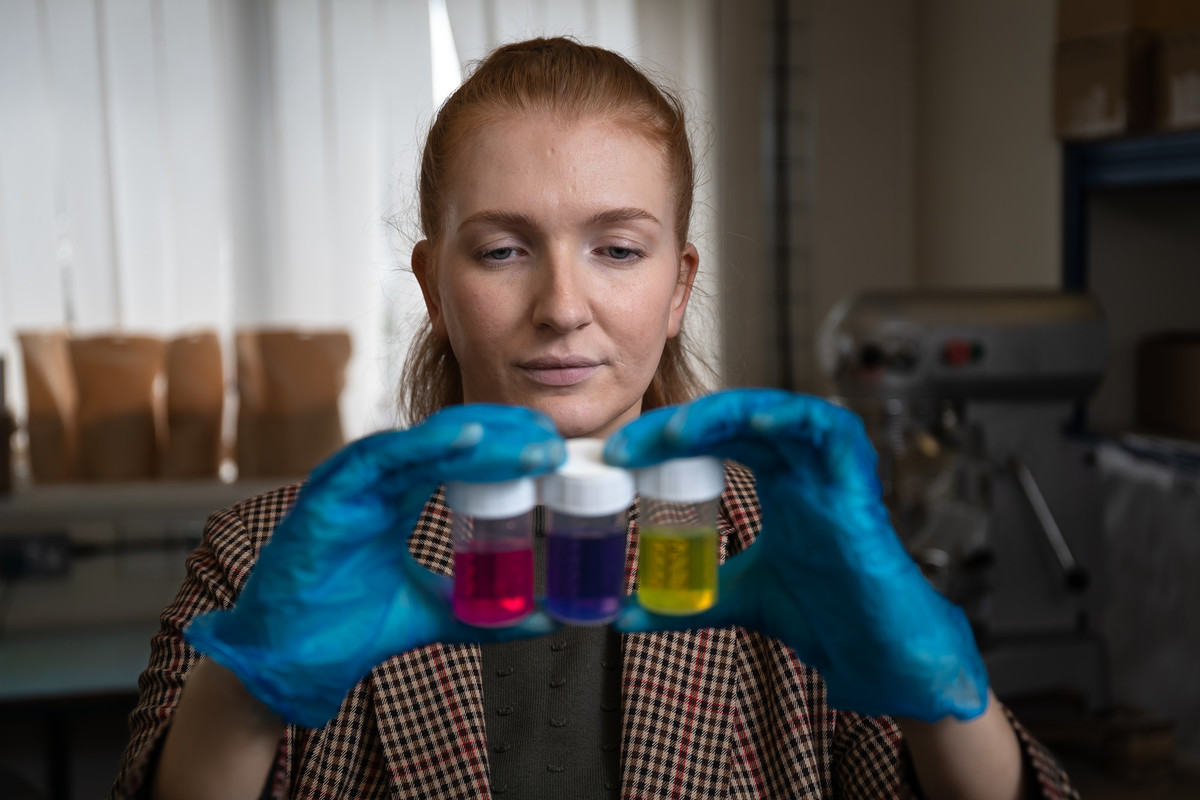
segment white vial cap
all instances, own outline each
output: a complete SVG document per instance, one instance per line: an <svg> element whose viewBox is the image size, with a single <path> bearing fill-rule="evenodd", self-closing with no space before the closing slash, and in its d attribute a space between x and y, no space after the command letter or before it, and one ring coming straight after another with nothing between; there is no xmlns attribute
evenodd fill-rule
<svg viewBox="0 0 1200 800"><path fill-rule="evenodd" d="M635 492L634 478L632 472L603 463L603 440L591 438L569 439L566 444L567 459L559 469L543 477L541 481L542 500L547 507L556 511L581 516L608 516L625 510L633 503Z"/></svg>
<svg viewBox="0 0 1200 800"><path fill-rule="evenodd" d="M536 483L532 477L522 477L514 480L482 483L451 481L445 484L446 503L456 513L481 519L504 519L514 517L530 511L537 503Z"/></svg>
<svg viewBox="0 0 1200 800"><path fill-rule="evenodd" d="M645 496L668 502L687 503L703 502L719 497L724 489L724 470L722 460L714 457L701 456L673 459L637 471L637 485L639 492Z"/></svg>

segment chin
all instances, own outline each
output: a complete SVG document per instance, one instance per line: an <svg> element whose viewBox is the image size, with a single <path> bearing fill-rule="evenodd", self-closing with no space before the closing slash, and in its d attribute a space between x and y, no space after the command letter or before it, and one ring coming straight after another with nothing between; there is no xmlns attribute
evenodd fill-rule
<svg viewBox="0 0 1200 800"><path fill-rule="evenodd" d="M569 439L578 438L603 438L605 433L600 431L607 429L607 421L602 422L573 416L565 419L557 415L552 415L559 433L565 438Z"/></svg>
<svg viewBox="0 0 1200 800"><path fill-rule="evenodd" d="M603 438L637 415L636 407L622 411L597 408L588 404L575 401L561 402L538 403L538 408L552 418L560 434L566 439L588 437Z"/></svg>

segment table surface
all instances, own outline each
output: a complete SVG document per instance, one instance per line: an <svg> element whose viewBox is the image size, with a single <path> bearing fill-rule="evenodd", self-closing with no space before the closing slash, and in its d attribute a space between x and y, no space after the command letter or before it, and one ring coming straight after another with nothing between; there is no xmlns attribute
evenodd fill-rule
<svg viewBox="0 0 1200 800"><path fill-rule="evenodd" d="M73 613L58 613L51 624L18 624L13 596L5 597L5 588L0 585L0 703L56 701L137 692L137 679L148 663L150 638L158 629L158 616L178 585L179 577L162 578L155 573L144 579L166 584L166 597L148 604L112 604L111 617L91 606L75 620ZM106 540L129 542L139 537L177 535L185 528L197 536L207 515L232 503L290 482L282 478L226 483L214 480L28 486L0 497L0 536L57 532L83 535L90 544L101 540L96 525L101 523ZM91 561L74 566L68 576L22 588L26 604L48 603L56 591L74 603L70 592L86 573L96 581ZM98 591L89 583L80 593ZM4 630L4 616L9 616L10 630ZM102 587L122 592L120 584Z"/></svg>
<svg viewBox="0 0 1200 800"><path fill-rule="evenodd" d="M133 622L113 623L85 628L12 632L0 637L0 703L32 701L137 692L137 678L148 664L151 637L158 629L157 619Z"/></svg>
<svg viewBox="0 0 1200 800"><path fill-rule="evenodd" d="M209 514L252 496L294 482L298 479L258 479L229 483L213 480L58 484L24 487L10 494L0 496L0 532L61 526L82 522L117 522L129 518L170 521L189 519L203 523Z"/></svg>

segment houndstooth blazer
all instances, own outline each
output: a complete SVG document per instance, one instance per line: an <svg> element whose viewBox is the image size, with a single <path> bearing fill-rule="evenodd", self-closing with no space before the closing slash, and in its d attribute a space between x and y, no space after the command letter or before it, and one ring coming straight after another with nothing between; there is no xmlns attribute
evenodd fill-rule
<svg viewBox="0 0 1200 800"><path fill-rule="evenodd" d="M828 708L823 680L779 642L738 628L625 636L623 651L622 798L900 798L917 796L899 730L890 719L866 717ZM432 645L389 659L378 666L349 693L336 717L319 730L288 726L264 795L273 798L489 798L489 772L478 646ZM111 798L148 796L148 779L188 672L199 657L179 633L196 614L233 605L264 542L295 500L297 485L253 497L210 517L201 544L187 559L187 576L174 602L163 611L160 631L152 639L150 664L140 678L140 699L130 718L131 736ZM752 543L761 523L752 474L731 463L721 504L721 559L734 555ZM439 491L427 505L410 540L410 549L421 564L446 575L453 571L448 512ZM1031 797L1078 798L1055 759L1013 719L1030 777ZM634 590L637 543L636 511L631 517L627 567L629 592Z"/></svg>

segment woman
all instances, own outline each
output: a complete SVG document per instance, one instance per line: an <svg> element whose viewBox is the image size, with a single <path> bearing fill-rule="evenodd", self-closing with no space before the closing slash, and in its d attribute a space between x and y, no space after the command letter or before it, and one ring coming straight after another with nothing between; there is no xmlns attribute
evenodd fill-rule
<svg viewBox="0 0 1200 800"><path fill-rule="evenodd" d="M423 238L412 255L431 321L409 364L408 402L418 426L356 441L319 467L303 487L280 489L213 516L177 601L165 611L132 723L135 732L113 796L194 797L562 797L864 797L924 795L928 798L1074 796L1061 770L996 701L963 616L930 589L888 526L867 441L853 416L815 398L768 390L728 391L685 403L697 390L678 341L699 258L687 238L694 178L680 105L618 55L555 38L509 45L492 54L440 110L425 145L420 186ZM630 468L696 452L724 456L752 468L729 464L722 512L721 601L703 616L663 619L632 606L617 624L624 637L603 628L558 630L540 613L511 629L478 630L454 621L445 600L451 563L447 515L437 484L447 479L496 480L545 472L562 463L563 437L607 436L606 459ZM571 712L519 721L522 703Z"/></svg>

